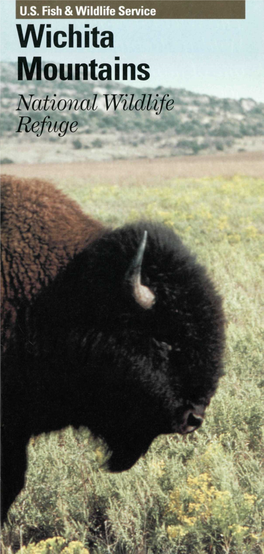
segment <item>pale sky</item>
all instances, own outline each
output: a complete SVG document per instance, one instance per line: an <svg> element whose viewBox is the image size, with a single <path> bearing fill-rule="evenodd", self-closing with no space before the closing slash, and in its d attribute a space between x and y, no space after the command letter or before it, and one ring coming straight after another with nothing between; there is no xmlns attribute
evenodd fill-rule
<svg viewBox="0 0 264 554"><path fill-rule="evenodd" d="M143 83L131 82L132 86L158 86L182 88L195 92L238 99L250 97L258 101L264 102L264 0L246 0L246 20L240 20L99 20L71 20L77 29L83 29L84 23L89 23L91 28L97 26L100 31L107 30L114 32L115 42L115 49L58 49L34 48L21 49L16 32L15 7L15 0L1 0L1 61L15 61L19 55L27 56L29 61L36 54L43 57L43 61L62 62L87 62L95 58L101 63L114 61L114 56L120 56L122 62L146 63L150 65L151 78ZM46 22L51 23L53 31L68 28L69 21L52 19ZM17 20L25 27L27 23L35 23L36 27L46 20Z"/></svg>

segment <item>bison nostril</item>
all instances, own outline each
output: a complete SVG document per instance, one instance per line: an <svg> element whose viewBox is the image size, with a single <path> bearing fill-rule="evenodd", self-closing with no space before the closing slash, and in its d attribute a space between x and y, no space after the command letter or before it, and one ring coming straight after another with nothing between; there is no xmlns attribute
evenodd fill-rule
<svg viewBox="0 0 264 554"><path fill-rule="evenodd" d="M201 425L203 421L203 419L201 416L194 414L191 412L188 417L187 421L187 425L190 427L192 427L199 428Z"/></svg>

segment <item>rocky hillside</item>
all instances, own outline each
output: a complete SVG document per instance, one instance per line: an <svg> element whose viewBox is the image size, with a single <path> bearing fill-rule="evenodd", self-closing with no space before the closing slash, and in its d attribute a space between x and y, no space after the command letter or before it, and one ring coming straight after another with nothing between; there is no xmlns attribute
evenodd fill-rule
<svg viewBox="0 0 264 554"><path fill-rule="evenodd" d="M71 161L90 159L142 158L152 158L227 152L264 150L264 103L258 103L251 99L222 99L204 94L198 94L181 89L173 89L160 87L153 89L146 87L138 89L125 84L75 81L30 81L17 82L16 64L3 62L1 74L1 122L0 133L1 137L2 163L8 161L32 162ZM81 111L67 110L51 112L28 110L23 105L21 111L17 110L20 94L28 100L31 93L34 98L43 99L47 96L52 99L77 99L96 98L97 110ZM174 108L170 111L163 110L158 116L153 110L106 110L103 101L106 95L123 94L126 99L141 99L143 94L157 100L165 95L174 100ZM60 137L53 132L48 133L46 127L40 138L34 132L22 133L17 132L20 119L22 115L30 117L32 122L41 120L48 114L51 120L72 122L78 119L78 130Z"/></svg>

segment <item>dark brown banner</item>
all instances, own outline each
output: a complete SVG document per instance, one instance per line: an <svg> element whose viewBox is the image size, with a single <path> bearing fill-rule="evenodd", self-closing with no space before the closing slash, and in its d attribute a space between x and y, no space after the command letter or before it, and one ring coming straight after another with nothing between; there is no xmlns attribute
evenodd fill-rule
<svg viewBox="0 0 264 554"><path fill-rule="evenodd" d="M233 19L245 19L245 0L148 0L144 1L132 0L126 0L94 1L89 4L79 0L52 0L48 1L38 0L16 0L16 19L23 19L122 19Z"/></svg>

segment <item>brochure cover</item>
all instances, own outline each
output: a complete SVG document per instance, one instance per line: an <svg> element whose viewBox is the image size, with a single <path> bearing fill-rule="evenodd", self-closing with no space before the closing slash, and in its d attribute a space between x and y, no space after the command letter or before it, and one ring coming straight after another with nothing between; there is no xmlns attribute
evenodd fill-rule
<svg viewBox="0 0 264 554"><path fill-rule="evenodd" d="M264 141L263 0L98 0L88 3L81 0L1 0L1 121L0 125L2 229L2 524L1 546L3 553L38 554L261 554L263 550L262 506L263 401L263 229Z"/></svg>

